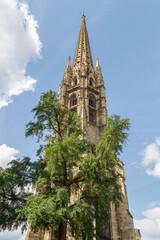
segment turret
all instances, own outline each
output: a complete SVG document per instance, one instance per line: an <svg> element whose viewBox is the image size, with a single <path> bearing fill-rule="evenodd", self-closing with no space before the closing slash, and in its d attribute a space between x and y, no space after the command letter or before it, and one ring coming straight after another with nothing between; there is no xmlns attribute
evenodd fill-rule
<svg viewBox="0 0 160 240"><path fill-rule="evenodd" d="M62 106L68 108L68 95L65 93L67 93L67 89L71 87L72 79L72 74L71 61L71 57L69 56L67 65L65 69L64 76L63 74L63 79L60 85L59 89L59 93L58 98L59 96L59 101L60 101Z"/></svg>

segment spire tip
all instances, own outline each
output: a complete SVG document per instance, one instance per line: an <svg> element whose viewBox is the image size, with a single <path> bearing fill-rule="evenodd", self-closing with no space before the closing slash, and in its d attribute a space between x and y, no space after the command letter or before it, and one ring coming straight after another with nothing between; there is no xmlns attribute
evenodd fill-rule
<svg viewBox="0 0 160 240"><path fill-rule="evenodd" d="M97 57L96 60L96 68L99 68L99 61Z"/></svg>
<svg viewBox="0 0 160 240"><path fill-rule="evenodd" d="M82 20L85 20L85 16L86 17L84 12L83 11Z"/></svg>
<svg viewBox="0 0 160 240"><path fill-rule="evenodd" d="M90 65L93 69L93 64L92 59L90 47L88 36L85 20L85 16L83 12L81 27L77 44L76 51L73 64L73 68L76 64L80 65L83 64Z"/></svg>

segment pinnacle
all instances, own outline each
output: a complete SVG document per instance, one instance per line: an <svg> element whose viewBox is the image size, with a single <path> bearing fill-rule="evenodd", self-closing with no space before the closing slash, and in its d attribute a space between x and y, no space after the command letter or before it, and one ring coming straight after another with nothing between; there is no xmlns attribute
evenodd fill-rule
<svg viewBox="0 0 160 240"><path fill-rule="evenodd" d="M99 63L98 57L96 60L96 68L100 68Z"/></svg>
<svg viewBox="0 0 160 240"><path fill-rule="evenodd" d="M64 76L66 73L70 73L72 71L71 62L71 57L69 55L68 60L68 62L66 67L65 69Z"/></svg>
<svg viewBox="0 0 160 240"><path fill-rule="evenodd" d="M83 13L81 27L78 40L76 51L74 59L73 67L84 64L93 68L93 64L92 59L90 47L88 36L86 25L85 19L85 15Z"/></svg>
<svg viewBox="0 0 160 240"><path fill-rule="evenodd" d="M69 55L68 60L68 62L66 68L65 67L65 72L68 71L72 70L71 69L71 57Z"/></svg>
<svg viewBox="0 0 160 240"><path fill-rule="evenodd" d="M67 66L67 68L71 68L71 57L69 55Z"/></svg>

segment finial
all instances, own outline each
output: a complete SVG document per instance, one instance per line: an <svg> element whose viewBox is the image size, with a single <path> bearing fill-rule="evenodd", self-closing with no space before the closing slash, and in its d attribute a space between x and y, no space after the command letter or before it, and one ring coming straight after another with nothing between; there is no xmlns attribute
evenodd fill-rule
<svg viewBox="0 0 160 240"><path fill-rule="evenodd" d="M84 12L83 11L82 19L86 20L85 19L85 17L86 17Z"/></svg>
<svg viewBox="0 0 160 240"><path fill-rule="evenodd" d="M96 59L96 68L100 68L99 66L99 62L97 57Z"/></svg>
<svg viewBox="0 0 160 240"><path fill-rule="evenodd" d="M71 67L71 57L69 55L68 59L67 68L70 67Z"/></svg>

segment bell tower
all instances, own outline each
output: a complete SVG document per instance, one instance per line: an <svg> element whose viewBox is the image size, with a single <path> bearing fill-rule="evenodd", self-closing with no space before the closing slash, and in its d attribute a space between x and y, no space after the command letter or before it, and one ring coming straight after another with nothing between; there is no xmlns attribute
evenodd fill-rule
<svg viewBox="0 0 160 240"><path fill-rule="evenodd" d="M95 145L99 142L101 134L103 130L106 123L106 118L107 114L106 105L105 89L102 75L98 60L97 58L96 67L94 71L91 53L87 30L85 20L84 14L82 18L82 23L80 31L73 64L73 67L71 67L71 61L70 56L67 64L62 82L59 89L59 99L62 105L63 106L77 113L81 117L82 121L82 127L86 134L88 140L91 140Z"/></svg>
<svg viewBox="0 0 160 240"><path fill-rule="evenodd" d="M67 65L65 69L64 76L59 88L59 100L62 106L69 109L74 112L75 112L81 117L82 123L82 127L86 134L87 139L93 141L93 146L92 150L94 153L94 146L100 141L102 133L106 124L107 114L105 88L101 70L98 59L97 57L96 64L95 69L94 69L90 47L86 25L85 17L83 14L82 22L77 45L74 59L72 67L71 64L71 58L69 57ZM125 176L123 163L121 163L122 167L119 171L121 171L122 178L120 180L121 187L123 195L123 199L118 208L117 208L111 203L110 220L105 224L106 230L104 234L100 240L135 240L134 226L133 222L133 218L129 210L127 194L125 182ZM30 231L29 226L26 235L26 240L53 240L54 236L49 232L41 233L43 232L34 233ZM68 240L73 240L73 238L68 235Z"/></svg>
<svg viewBox="0 0 160 240"><path fill-rule="evenodd" d="M88 140L91 140L95 146L100 141L101 135L103 131L106 124L107 114L105 88L102 74L98 59L97 57L96 64L95 69L94 69L91 52L85 19L85 17L83 14L81 27L78 40L74 59L73 63L73 67L71 67L71 61L70 56L64 74L63 79L60 85L59 90L59 100L63 107L67 108L77 113L81 117L82 123L82 127L86 134ZM120 181L123 195L123 200L118 208L111 204L110 220L106 224L106 230L104 234L101 238L101 240L135 240L134 226L133 222L133 218L129 210L126 186L125 183L125 179L124 164L121 162L122 169L118 169L121 173L122 177ZM92 150L94 151L94 146Z"/></svg>

